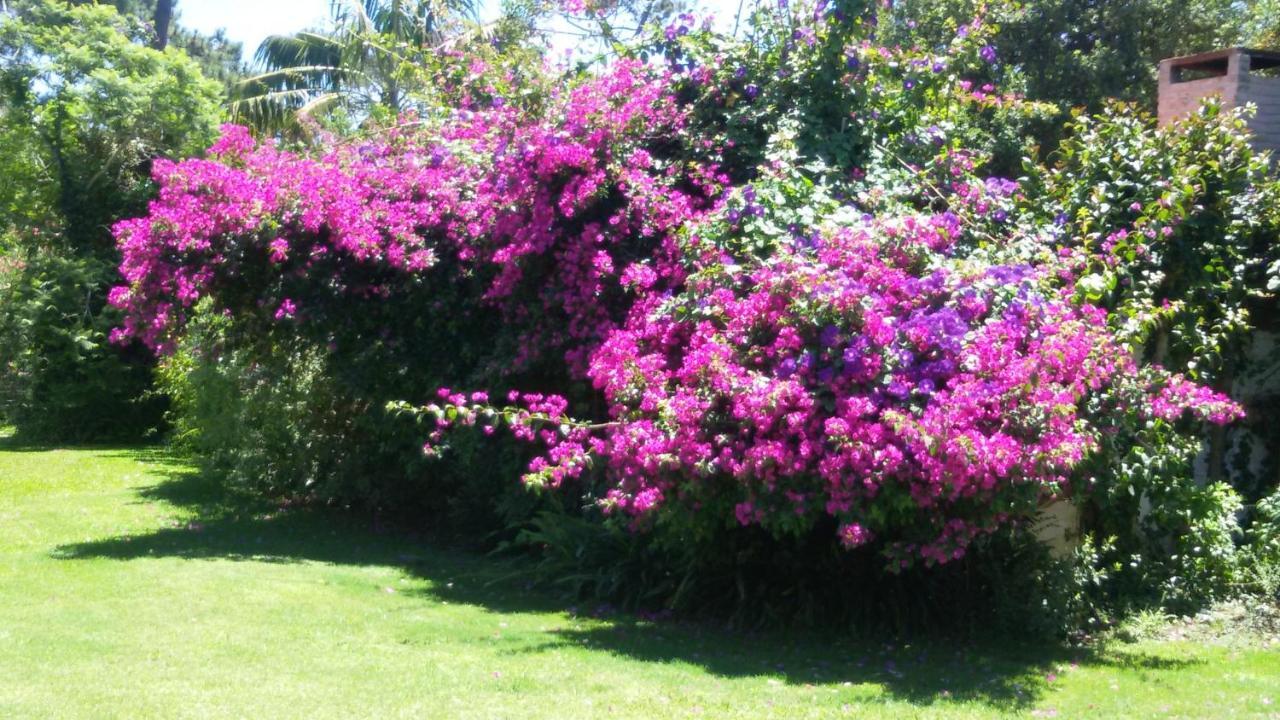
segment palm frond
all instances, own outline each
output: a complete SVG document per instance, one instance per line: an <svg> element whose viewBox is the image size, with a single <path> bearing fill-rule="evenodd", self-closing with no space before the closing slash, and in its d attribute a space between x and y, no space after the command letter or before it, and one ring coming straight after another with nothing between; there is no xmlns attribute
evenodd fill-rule
<svg viewBox="0 0 1280 720"><path fill-rule="evenodd" d="M499 20L485 22L467 22L463 24L461 30L452 36L443 40L438 46L438 50L449 50L476 42L488 42L492 40L498 30Z"/></svg>
<svg viewBox="0 0 1280 720"><path fill-rule="evenodd" d="M291 127L296 121L297 108L302 106L310 96L303 89L262 94L232 101L227 108L233 121L251 125L261 131L273 133Z"/></svg>
<svg viewBox="0 0 1280 720"><path fill-rule="evenodd" d="M278 129L290 112L296 117L321 115L339 106L348 106L358 115L368 113L372 106L381 105L395 112L403 111L407 97L420 90L411 79L405 88L406 66L421 63L424 57L436 51L446 42L446 26L453 35L451 43L491 37L494 26L476 21L477 0L331 0L332 25L328 30L267 37L255 52L254 61L263 71L237 84L230 106L233 116L253 122L262 129Z"/></svg>
<svg viewBox="0 0 1280 720"><path fill-rule="evenodd" d="M309 64L331 64L338 59L342 50L342 44L332 36L309 31L305 31L290 35L272 35L264 39L255 52L254 61L262 67L269 69Z"/></svg>
<svg viewBox="0 0 1280 720"><path fill-rule="evenodd" d="M344 99L340 93L327 93L315 97L296 110L298 118L310 118L314 116L322 115L337 107L343 103Z"/></svg>

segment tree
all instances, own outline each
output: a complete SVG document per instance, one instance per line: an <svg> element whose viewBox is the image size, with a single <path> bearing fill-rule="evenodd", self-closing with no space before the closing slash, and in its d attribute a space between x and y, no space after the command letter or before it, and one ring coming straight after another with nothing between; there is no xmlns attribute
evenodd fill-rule
<svg viewBox="0 0 1280 720"><path fill-rule="evenodd" d="M244 74L241 44L228 39L222 29L207 35L182 26L176 0L71 0L76 5L100 4L113 6L127 21L123 29L131 39L161 50L171 45L179 48L200 66L202 74L209 78L220 80L227 85L239 80Z"/></svg>
<svg viewBox="0 0 1280 720"><path fill-rule="evenodd" d="M175 0L157 0L154 15L155 38L152 47L162 51L168 44L170 32L170 26L173 15Z"/></svg>
<svg viewBox="0 0 1280 720"><path fill-rule="evenodd" d="M46 172L38 181L57 190L55 212L68 245L78 250L111 252L109 224L122 215L141 210L150 193L149 162L156 156L185 156L201 152L213 135L219 114L217 85L203 77L195 63L181 54L157 52L131 39L128 22L108 6L68 7L46 0L24 4L0 26L0 96L6 124L29 130L39 149L6 147L4 153L33 152L44 156ZM0 192L17 192L8 186Z"/></svg>
<svg viewBox="0 0 1280 720"><path fill-rule="evenodd" d="M1011 84L1021 84L1029 98L1097 110L1108 97L1154 106L1156 69L1160 59L1240 44L1263 32L1262 9L1274 0L1030 0L1017 3L995 3L990 5L982 0L901 0L887 11L889 32L896 40L938 46L947 43L961 25L980 14L1000 27L993 44L1000 62L1011 74Z"/></svg>
<svg viewBox="0 0 1280 720"><path fill-rule="evenodd" d="M340 108L357 117L379 110L395 114L410 108L414 91L423 85L421 70L444 38L449 25L462 18L474 19L476 6L473 0L334 0L331 7L332 26L325 30L303 31L290 36L269 36L256 51L255 60L266 71L241 82L231 107L234 115L264 129L279 129L296 121L299 117L318 116Z"/></svg>
<svg viewBox="0 0 1280 720"><path fill-rule="evenodd" d="M109 6L64 4L53 0L33 0L18 4L0 20L0 242L8 272L0 302L0 382L6 391L0 411L24 433L53 438L88 437L125 432L158 419L142 410L155 402L141 400L149 386L150 360L140 347L114 347L106 341L117 315L106 305L106 290L113 282L118 255L109 229L119 218L143 212L154 188L149 174L154 158L191 156L209 144L219 122L220 85L203 77L196 63L172 48L162 52L146 46L134 23Z"/></svg>
<svg viewBox="0 0 1280 720"><path fill-rule="evenodd" d="M1244 4L1247 14L1247 41L1250 46L1259 48L1268 49L1280 48L1280 0L1247 0Z"/></svg>
<svg viewBox="0 0 1280 720"><path fill-rule="evenodd" d="M218 80L228 89L245 76L245 66L242 60L242 47L240 43L230 40L221 28L207 35L190 30L179 24L173 27L169 40L169 46L179 49L198 64L203 75L208 78Z"/></svg>

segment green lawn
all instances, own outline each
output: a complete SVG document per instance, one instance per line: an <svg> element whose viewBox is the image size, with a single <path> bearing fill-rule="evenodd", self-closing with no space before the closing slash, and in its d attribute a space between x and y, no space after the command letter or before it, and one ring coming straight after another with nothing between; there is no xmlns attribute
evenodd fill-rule
<svg viewBox="0 0 1280 720"><path fill-rule="evenodd" d="M503 569L489 560L377 533L358 521L316 511L236 508L183 464L154 449L31 449L0 438L0 718L221 717L276 718L877 717L1280 717L1280 649L1150 642L1092 650L872 643L791 635L744 635L676 624L582 617L540 596L492 581Z"/></svg>

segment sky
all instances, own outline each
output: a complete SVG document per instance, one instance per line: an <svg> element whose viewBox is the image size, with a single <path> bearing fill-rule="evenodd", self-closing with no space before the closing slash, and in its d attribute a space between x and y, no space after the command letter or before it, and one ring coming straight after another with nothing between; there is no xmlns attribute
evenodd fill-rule
<svg viewBox="0 0 1280 720"><path fill-rule="evenodd" d="M206 34L224 28L228 38L242 44L245 58L249 60L264 37L275 34L288 34L308 28L321 26L328 16L330 0L177 0L178 22L184 26Z"/></svg>
<svg viewBox="0 0 1280 720"><path fill-rule="evenodd" d="M265 37L277 34L289 34L301 30L323 26L329 15L330 0L176 0L179 24L203 33L211 33L219 29L225 29L228 38L242 44L245 59L250 60L258 46ZM713 11L719 20L732 17L737 8L737 0L701 0L696 3L701 9ZM489 8L496 8L499 0L482 0L481 16L485 17Z"/></svg>

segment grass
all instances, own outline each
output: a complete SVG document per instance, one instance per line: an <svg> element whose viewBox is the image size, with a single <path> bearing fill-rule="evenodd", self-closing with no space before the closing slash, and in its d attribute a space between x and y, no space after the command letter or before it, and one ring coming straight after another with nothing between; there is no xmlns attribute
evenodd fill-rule
<svg viewBox="0 0 1280 720"><path fill-rule="evenodd" d="M337 513L236 504L178 460L152 448L28 448L0 438L0 718L223 717L283 718L872 717L1280 717L1280 649L1157 640L1092 649L867 642L800 635L740 635L705 627L578 614L536 594L494 580L504 572L494 561L376 532L361 521Z"/></svg>

